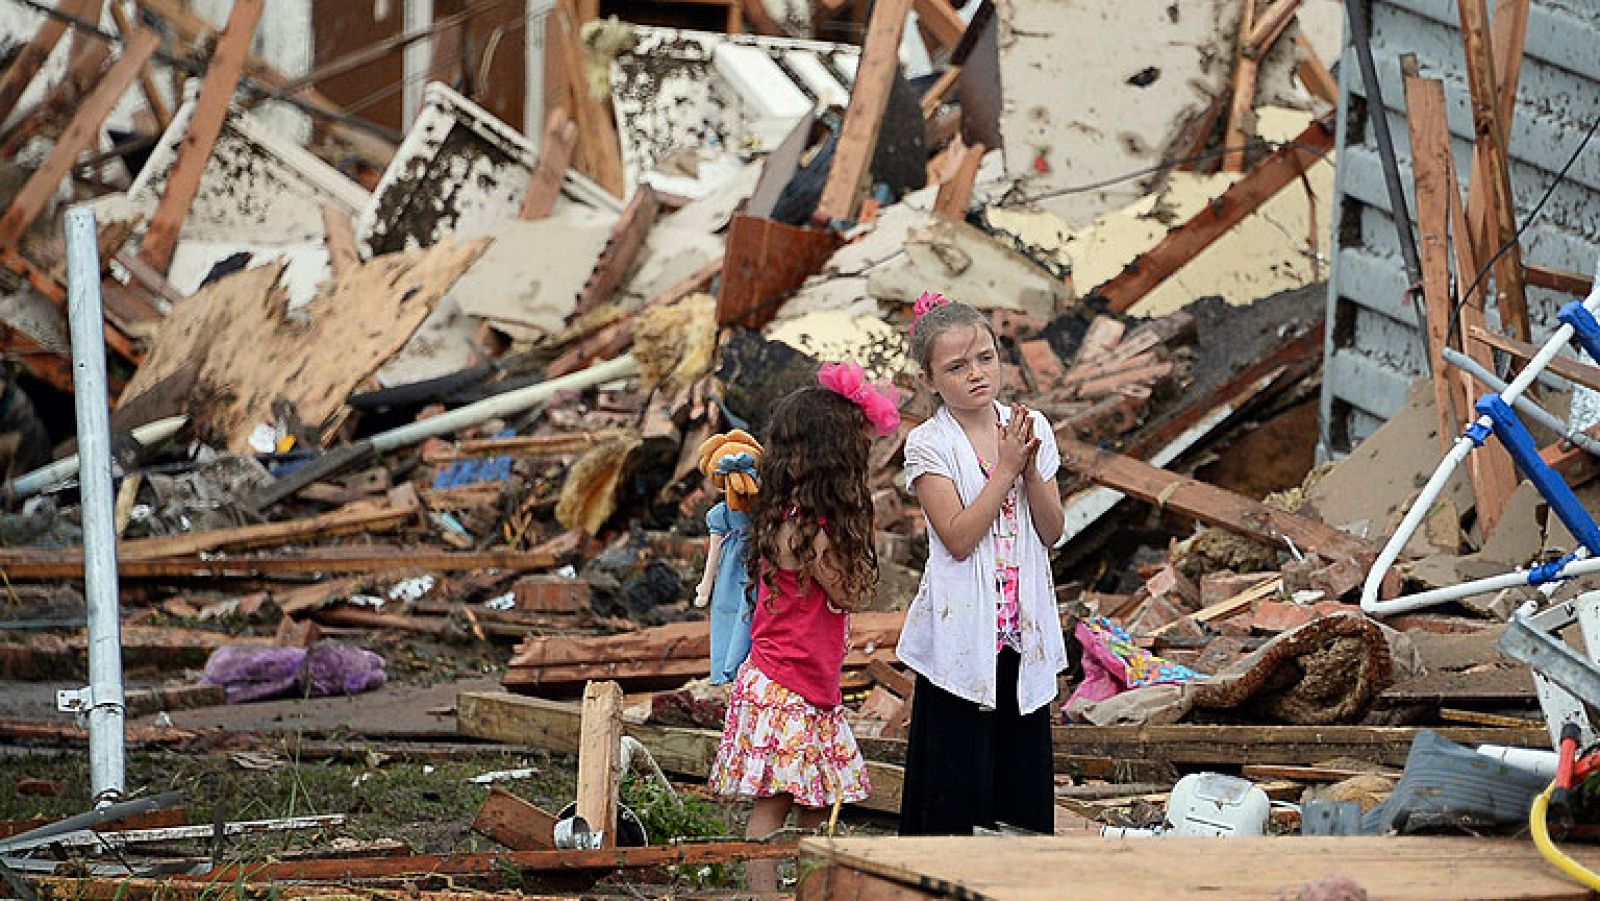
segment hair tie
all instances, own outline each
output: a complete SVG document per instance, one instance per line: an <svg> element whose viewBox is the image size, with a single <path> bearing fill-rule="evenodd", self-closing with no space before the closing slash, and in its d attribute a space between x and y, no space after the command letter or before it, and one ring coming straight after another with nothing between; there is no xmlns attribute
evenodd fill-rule
<svg viewBox="0 0 1600 901"><path fill-rule="evenodd" d="M913 324L932 310L951 302L939 292L924 292L916 300L913 307Z"/></svg>
<svg viewBox="0 0 1600 901"><path fill-rule="evenodd" d="M871 383L867 381L864 370L858 363L851 361L837 364L831 363L822 365L817 377L819 384L856 404L874 427L880 437L888 436L896 431L900 423L898 408L899 392L891 383Z"/></svg>

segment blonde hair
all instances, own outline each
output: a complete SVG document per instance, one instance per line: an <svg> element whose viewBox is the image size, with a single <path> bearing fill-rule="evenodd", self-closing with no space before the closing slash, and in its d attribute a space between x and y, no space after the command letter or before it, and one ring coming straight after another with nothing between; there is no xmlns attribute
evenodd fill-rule
<svg viewBox="0 0 1600 901"><path fill-rule="evenodd" d="M997 334L988 317L970 305L952 301L931 308L915 320L910 335L910 355L926 375L929 371L929 357L934 340L940 335L952 329L975 326L983 328L988 333L998 349L1000 344Z"/></svg>

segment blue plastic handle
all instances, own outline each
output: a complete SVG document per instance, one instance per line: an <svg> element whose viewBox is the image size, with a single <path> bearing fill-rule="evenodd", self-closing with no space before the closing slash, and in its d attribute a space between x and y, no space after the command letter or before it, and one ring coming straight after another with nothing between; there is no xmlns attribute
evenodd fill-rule
<svg viewBox="0 0 1600 901"><path fill-rule="evenodd" d="M1600 555L1600 525L1588 514L1562 476L1544 462L1532 437L1510 406L1497 394L1486 394L1477 401L1475 408L1479 414L1490 418L1495 436L1510 455L1518 468L1532 483L1572 534L1593 554Z"/></svg>
<svg viewBox="0 0 1600 901"><path fill-rule="evenodd" d="M1574 301L1561 306L1557 319L1563 324L1570 325L1574 328L1576 340L1593 361L1600 362L1600 322L1579 302Z"/></svg>

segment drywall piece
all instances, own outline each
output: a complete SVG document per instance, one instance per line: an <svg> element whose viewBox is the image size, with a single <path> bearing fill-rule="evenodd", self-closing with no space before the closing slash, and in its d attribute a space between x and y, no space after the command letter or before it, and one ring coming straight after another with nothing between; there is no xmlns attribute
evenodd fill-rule
<svg viewBox="0 0 1600 901"><path fill-rule="evenodd" d="M380 386L388 387L422 381L455 373L483 362L478 337L482 322L464 313L452 295L446 293L404 347L378 370L375 377Z"/></svg>
<svg viewBox="0 0 1600 901"><path fill-rule="evenodd" d="M233 109L222 128L179 236L180 242L213 241L261 245L323 241L322 205L331 204L353 215L369 202L370 194L310 152L269 130L252 115ZM181 106L128 191L128 206L144 215L152 215L164 190L180 145L186 138L195 105L192 98Z"/></svg>
<svg viewBox="0 0 1600 901"><path fill-rule="evenodd" d="M925 290L938 290L946 296L983 309L1011 309L1052 320L1074 298L1067 285L1011 249L964 222L936 219L925 227L908 232L904 255L872 270L868 277L869 291L873 297L910 304Z"/></svg>
<svg viewBox="0 0 1600 901"><path fill-rule="evenodd" d="M862 276L826 276L812 278L792 297L784 302L774 321L781 323L819 312L844 313L854 317L868 317L881 318L884 312L880 304L868 294L868 279Z"/></svg>
<svg viewBox="0 0 1600 901"><path fill-rule="evenodd" d="M314 241L280 244L249 243L228 241L186 240L178 245L167 275L168 281L182 294L191 295L197 291L216 265L241 253L248 258L240 268L251 269L278 262L287 264L278 286L286 293L290 311L302 309L315 297L319 288L331 273L326 245L320 238Z"/></svg>
<svg viewBox="0 0 1600 901"><path fill-rule="evenodd" d="M681 228L708 234L725 230L735 212L751 195L761 175L762 168L759 163L738 162L736 171L730 176L713 185L694 201L659 221L657 227ZM658 180L653 177L649 181L654 187ZM732 157L723 157L731 161Z"/></svg>
<svg viewBox="0 0 1600 901"><path fill-rule="evenodd" d="M807 78L789 70L786 54L796 51L810 52L840 85L852 85L858 46L750 35L739 35L637 26L635 47L611 61L611 89L628 188L644 180L663 192L682 193L659 181L653 171L665 160L684 149L711 148L728 155L772 150L787 135L787 129L764 130L752 127L761 120L760 108L747 109L732 81L720 74L715 60L719 47L727 46L760 53L769 58L788 87L785 97L792 91L806 98L807 109L787 120L790 125L819 101Z"/></svg>
<svg viewBox="0 0 1600 901"><path fill-rule="evenodd" d="M607 224L584 223L558 217L534 221L511 221L500 224L493 233L491 244L453 285L450 292L465 314L499 325L516 327L522 335L530 331L547 335L561 331L612 232Z"/></svg>
<svg viewBox="0 0 1600 901"><path fill-rule="evenodd" d="M355 223L358 242L366 256L432 246L447 234L466 239L490 233L503 223L516 219L539 153L533 142L442 83L429 83L421 112ZM620 214L620 205L590 182L569 170L555 208L557 217L574 204Z"/></svg>
<svg viewBox="0 0 1600 901"><path fill-rule="evenodd" d="M874 315L857 316L848 312L820 311L770 324L766 330L767 339L784 343L820 361L839 362L850 360L858 362L875 378L890 378L904 369L907 361L907 348L905 339L895 328Z"/></svg>
<svg viewBox="0 0 1600 901"><path fill-rule="evenodd" d="M724 255L726 240L721 236L679 226L657 224L650 231L634 264L633 272L621 288L619 302L625 304L647 301L684 282Z"/></svg>
<svg viewBox="0 0 1600 901"><path fill-rule="evenodd" d="M1000 80L1006 100L1000 122L1007 173L1026 180L1023 193L1032 194L1099 181L1148 167L1169 158L1184 127L1204 113L1213 99L1226 91L1235 55L1234 35L1238 17L1238 0L1123 0L1112 15L1103 4L1068 3L1061 0L1018 0L1000 7ZM1133 179L1088 192L1066 194L1041 203L1073 226L1082 226L1100 214L1121 207L1146 192L1149 182Z"/></svg>

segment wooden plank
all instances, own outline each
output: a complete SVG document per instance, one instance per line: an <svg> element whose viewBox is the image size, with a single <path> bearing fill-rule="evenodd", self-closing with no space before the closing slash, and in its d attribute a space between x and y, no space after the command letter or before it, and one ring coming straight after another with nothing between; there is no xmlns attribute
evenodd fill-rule
<svg viewBox="0 0 1600 901"><path fill-rule="evenodd" d="M954 50L960 43L966 29L966 23L956 11L948 0L913 0L912 7L917 14L919 22L935 40L939 47L929 47L930 50L944 49Z"/></svg>
<svg viewBox="0 0 1600 901"><path fill-rule="evenodd" d="M594 680L615 680L632 690L674 687L696 677L704 677L709 670L709 654L698 657L662 659L630 659L519 667L514 665L501 680L504 688L520 692L534 694L577 687ZM875 659L892 660L892 649L880 647L870 654L861 648L850 649L842 664L848 670L863 668Z"/></svg>
<svg viewBox="0 0 1600 901"><path fill-rule="evenodd" d="M158 134L164 133L170 125L172 118L172 113L166 102L156 81L152 67L147 63L140 71L139 77L141 89L146 101L147 106L156 122L156 130ZM136 30L121 0L111 0L109 7L110 13L119 32L124 36L130 35Z"/></svg>
<svg viewBox="0 0 1600 901"><path fill-rule="evenodd" d="M571 94L574 120L578 128L577 149L578 167L605 190L619 198L625 197L626 187L619 140L611 112L588 88L587 67L579 27L585 19L581 18L574 0L559 0L549 19L560 34L558 53L564 79Z"/></svg>
<svg viewBox="0 0 1600 901"><path fill-rule="evenodd" d="M560 195L565 176L576 146L578 128L564 108L558 108L550 112L540 146L539 160L532 174L518 217L525 220L539 220L550 216Z"/></svg>
<svg viewBox="0 0 1600 901"><path fill-rule="evenodd" d="M1296 68L1296 75L1308 92L1318 99L1329 105L1336 105L1339 97L1339 83L1321 59L1304 33L1295 35L1295 41L1302 57Z"/></svg>
<svg viewBox="0 0 1600 901"><path fill-rule="evenodd" d="M161 198L141 244L139 257L158 271L164 273L169 269L183 222L189 211L241 76L255 31L264 7L264 0L234 0L226 27L218 39L184 139L180 145Z"/></svg>
<svg viewBox="0 0 1600 901"><path fill-rule="evenodd" d="M1297 180L1315 162L1331 150L1334 137L1329 118L1315 120L1295 139L1281 147L1188 221L1168 232L1156 246L1135 258L1116 276L1091 291L1090 295L1102 298L1111 312L1124 312L1287 185Z"/></svg>
<svg viewBox="0 0 1600 901"><path fill-rule="evenodd" d="M1532 264L1525 266L1525 278L1528 285L1544 288L1581 298L1587 296L1593 289L1593 281L1592 277L1550 267Z"/></svg>
<svg viewBox="0 0 1600 901"><path fill-rule="evenodd" d="M1255 21L1256 0L1242 0L1236 44L1237 49L1232 82L1232 92L1223 143L1227 152L1222 158L1222 170L1228 172L1244 172L1246 158L1245 148L1249 140L1254 116L1253 106L1256 90L1259 62L1248 54L1248 43Z"/></svg>
<svg viewBox="0 0 1600 901"><path fill-rule="evenodd" d="M221 550L271 546L308 538L381 531L397 527L419 514L417 503L395 505L360 502L331 512L300 519L119 542L118 557L123 560L138 561L197 554ZM4 566L4 551L0 551L0 567Z"/></svg>
<svg viewBox="0 0 1600 901"><path fill-rule="evenodd" d="M1283 589L1283 577L1267 578L1259 584L1237 594L1232 597L1206 607L1193 614L1165 624L1151 631L1148 635L1153 638L1162 636L1174 630L1185 620L1201 623L1206 623L1227 618L1250 608L1258 601L1274 595Z"/></svg>
<svg viewBox="0 0 1600 901"><path fill-rule="evenodd" d="M1215 765L1284 764L1301 765L1345 756L1391 766L1403 766L1412 742L1423 727L1232 725L1093 726L1076 725L1053 728L1055 754L1060 755L1092 756ZM1549 733L1541 727L1520 729L1448 727L1434 730L1453 742L1470 745L1489 743L1520 747L1549 747Z"/></svg>
<svg viewBox="0 0 1600 901"><path fill-rule="evenodd" d="M1397 780L1402 775L1400 771L1384 768L1378 768L1373 770L1318 766L1260 765L1248 765L1241 768L1241 776L1252 780L1275 779L1287 779L1305 782L1337 782L1352 778L1376 775Z"/></svg>
<svg viewBox="0 0 1600 901"><path fill-rule="evenodd" d="M915 887L848 867L831 867L800 868L802 876L796 890L796 901L921 901L933 896Z"/></svg>
<svg viewBox="0 0 1600 901"><path fill-rule="evenodd" d="M1515 100L1518 86L1529 15L1529 0L1497 0L1492 29L1492 51L1497 86L1496 111L1499 125L1505 141L1509 145L1516 106ZM1471 224L1473 242L1480 254L1487 253L1489 248L1499 244L1493 238L1494 225L1487 204L1487 172L1482 148L1475 143L1470 171L1472 178L1468 193L1468 218Z"/></svg>
<svg viewBox="0 0 1600 901"><path fill-rule="evenodd" d="M1506 353L1524 365L1540 350L1539 346L1495 333L1481 326L1473 326L1468 329L1468 337ZM1600 391L1600 367L1580 362L1564 356L1555 356L1546 368L1551 373L1583 386Z"/></svg>
<svg viewBox="0 0 1600 901"><path fill-rule="evenodd" d="M16 57L0 79L0 121L8 118L66 31L68 24L60 18L46 16L32 39L19 50ZM99 0L61 0L58 12L80 18L87 17L98 4Z"/></svg>
<svg viewBox="0 0 1600 901"><path fill-rule="evenodd" d="M1239 899L1361 897L1399 901L1522 899L1529 901L1574 901L1592 894L1553 867L1526 838L1411 836L1275 836L1114 841L1091 834L1078 836L882 837L808 838L801 841L802 872L825 866L852 869L937 897L1048 901L1065 897L1112 898L1127 901L1216 898ZM1562 847L1588 869L1600 868L1600 848L1567 843ZM1340 877L1340 888L1329 888L1333 876Z"/></svg>
<svg viewBox="0 0 1600 901"><path fill-rule="evenodd" d="M248 879L272 882L283 880L335 881L417 875L437 876L502 874L508 869L527 871L563 871L630 869L710 864L794 856L796 845L783 842L709 842L701 844L668 845L590 850L515 851L500 853L429 854L387 858L311 860L266 864L254 863L220 867L201 875L177 875L174 881L228 885Z"/></svg>
<svg viewBox="0 0 1600 901"><path fill-rule="evenodd" d="M321 211L325 232L325 240L329 258L330 271L335 279L360 266L360 259L354 232L353 222L348 212L342 208L332 204L324 204Z"/></svg>
<svg viewBox="0 0 1600 901"><path fill-rule="evenodd" d="M900 671L887 661L879 658L873 658L867 665L867 672L874 680L903 698L909 697L915 688L915 678Z"/></svg>
<svg viewBox="0 0 1600 901"><path fill-rule="evenodd" d="M1463 416L1470 415L1471 408L1453 369L1444 362L1443 351L1449 341L1450 323L1453 318L1449 242L1449 204L1459 191L1455 185L1445 183L1449 169L1446 157L1450 152L1445 112L1443 83L1435 79L1424 79L1409 73L1405 77L1406 106L1410 127L1422 272L1422 287L1426 310L1426 335L1438 425L1437 434L1442 452L1447 452L1461 431Z"/></svg>
<svg viewBox="0 0 1600 901"><path fill-rule="evenodd" d="M466 572L484 569L498 569L510 572L547 570L557 563L551 554L507 551L449 552L427 549L404 550L388 548L352 547L316 550L297 555L224 557L213 554L117 561L121 578L213 578L324 574L440 572ZM13 581L80 579L84 576L81 551L6 550L0 558L0 572Z"/></svg>
<svg viewBox="0 0 1600 901"><path fill-rule="evenodd" d="M1264 14L1255 21L1246 41L1245 53L1248 58L1259 61L1276 42L1296 15L1301 4L1301 0L1274 0Z"/></svg>
<svg viewBox="0 0 1600 901"><path fill-rule="evenodd" d="M964 219L971 202L976 176L987 148L981 143L962 147L962 155L952 176L939 187L933 209L934 213L956 219Z"/></svg>
<svg viewBox="0 0 1600 901"><path fill-rule="evenodd" d="M496 785L481 807L472 825L472 829L514 850L524 851L555 849L554 834L556 819L554 815Z"/></svg>
<svg viewBox="0 0 1600 901"><path fill-rule="evenodd" d="M80 153L99 138L101 125L159 44L159 37L146 28L137 32L126 41L122 56L108 69L95 88L83 102L46 159L21 188L0 219L0 246L17 250L24 234L42 212L64 178L70 174Z"/></svg>
<svg viewBox="0 0 1600 901"><path fill-rule="evenodd" d="M1488 42L1486 0L1459 0L1459 9L1467 63L1467 74L1473 101L1476 154L1481 154L1483 165L1474 171L1486 184L1485 202L1493 223L1494 247L1508 246L1494 266L1501 322L1513 336L1523 340L1532 340L1522 276L1521 250L1515 239L1517 225L1515 203L1510 187L1506 132L1501 122L1493 57ZM1485 257L1491 252L1486 245L1478 250Z"/></svg>
<svg viewBox="0 0 1600 901"><path fill-rule="evenodd" d="M1371 543L1323 523L1275 509L1238 494L1157 468L1141 461L1068 440L1062 440L1061 449L1064 465L1101 485L1275 547L1282 547L1286 537L1300 550L1318 553L1332 561L1371 561L1378 550Z"/></svg>
<svg viewBox="0 0 1600 901"><path fill-rule="evenodd" d="M609 682L589 682L582 698L576 798L576 813L593 829L601 832L601 848L615 848L621 774L621 750L623 695L620 684Z"/></svg>
<svg viewBox="0 0 1600 901"><path fill-rule="evenodd" d="M629 202L623 211L609 239L577 300L571 319L575 320L609 302L629 272L655 222L660 209L660 203L654 190L648 185L637 186Z"/></svg>
<svg viewBox="0 0 1600 901"><path fill-rule="evenodd" d="M921 109L924 120L932 117L943 103L945 98L954 87L959 79L963 68L959 65L950 65L928 89L921 98Z"/></svg>
<svg viewBox="0 0 1600 901"><path fill-rule="evenodd" d="M110 57L110 47L103 43L95 42L87 47L72 60L66 73L53 87L41 103L18 120L0 143L0 158L12 158L28 140L41 133L53 123L69 116L97 79L103 66Z"/></svg>
<svg viewBox="0 0 1600 901"><path fill-rule="evenodd" d="M581 711L575 704L498 692L464 692L457 697L457 732L470 737L544 749L558 754L577 754L580 742ZM707 778L722 736L719 731L623 722L623 731L645 745L665 771L696 778ZM898 813L904 770L899 766L868 759L867 769L874 793L857 806L881 812Z"/></svg>
<svg viewBox="0 0 1600 901"><path fill-rule="evenodd" d="M856 217L890 92L898 67L898 50L912 0L879 0L873 7L854 84L836 150L821 197L813 215L813 222L824 225L836 221L850 221Z"/></svg>

